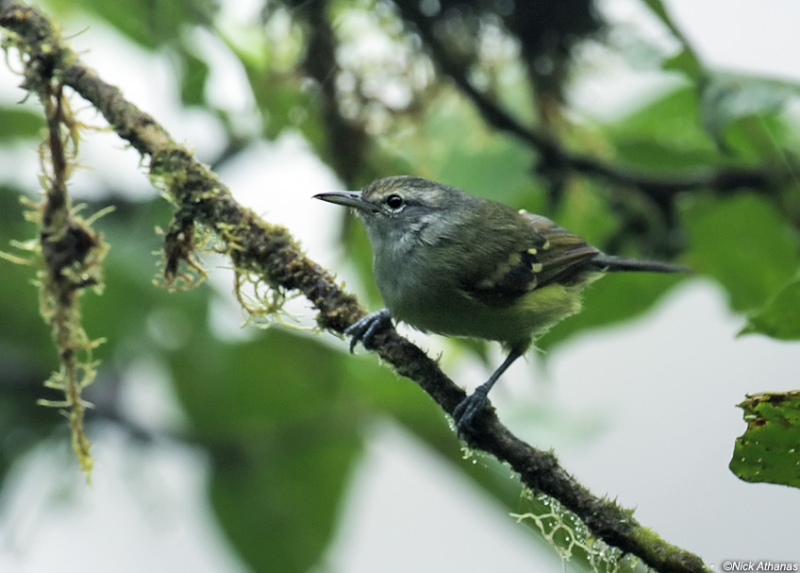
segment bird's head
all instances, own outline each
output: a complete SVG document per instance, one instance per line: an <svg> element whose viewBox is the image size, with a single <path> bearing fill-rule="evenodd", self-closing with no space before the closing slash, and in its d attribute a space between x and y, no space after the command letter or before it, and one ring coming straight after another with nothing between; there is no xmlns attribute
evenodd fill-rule
<svg viewBox="0 0 800 573"><path fill-rule="evenodd" d="M475 198L455 188L439 184L419 177L405 176L394 176L377 180L367 186L361 191L328 192L315 195L317 199L353 208L366 225L371 240L374 244L376 239L398 240L398 236L404 236L408 233L419 234L424 228L434 225L443 225Z"/></svg>

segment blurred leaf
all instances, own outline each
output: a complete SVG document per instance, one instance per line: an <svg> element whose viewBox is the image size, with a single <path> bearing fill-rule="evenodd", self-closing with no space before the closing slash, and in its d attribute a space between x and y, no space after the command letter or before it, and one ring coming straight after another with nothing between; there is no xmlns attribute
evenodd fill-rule
<svg viewBox="0 0 800 573"><path fill-rule="evenodd" d="M665 173L669 171L694 168L702 168L719 162L719 154L703 147L691 145L684 147L680 145L649 138L643 133L641 137L633 137L618 141L616 145L617 155L627 163ZM676 135L676 139L681 139L681 135Z"/></svg>
<svg viewBox="0 0 800 573"><path fill-rule="evenodd" d="M270 139L275 139L286 129L294 126L296 119L291 117L291 113L300 114L306 114L311 101L303 97L298 86L291 81L275 81L275 78L266 78L259 72L255 78L251 74L250 82L259 108L264 118L264 135Z"/></svg>
<svg viewBox="0 0 800 573"><path fill-rule="evenodd" d="M24 138L34 138L39 136L41 130L44 126L44 120L41 114L30 111L19 106L10 107L0 105L0 141L5 141Z"/></svg>
<svg viewBox="0 0 800 573"><path fill-rule="evenodd" d="M178 0L167 2L150 2L139 0L119 0L112 2L101 0L50 0L50 4L54 10L67 14L80 9L93 12L130 39L143 47L154 50L165 44L178 39L182 26L193 23L206 24L211 22L213 14L217 9L216 0Z"/></svg>
<svg viewBox="0 0 800 573"><path fill-rule="evenodd" d="M470 193L510 204L516 204L532 191L531 173L534 163L534 156L529 148L519 145L515 139L487 128L486 124L474 109L450 91L445 91L432 104L422 120L422 128L403 130L395 137L385 139L383 145L408 160L414 168L414 173L430 179L461 188Z"/></svg>
<svg viewBox="0 0 800 573"><path fill-rule="evenodd" d="M729 466L732 472L742 479L749 482L765 482L800 487L800 391L791 391L778 393L763 393L750 396L738 406L744 410L744 419L748 426L746 432L736 440L733 456Z"/></svg>
<svg viewBox="0 0 800 573"><path fill-rule="evenodd" d="M303 573L318 561L331 540L351 469L361 451L360 424L363 416L359 401L343 390L343 355L316 341L275 327L254 341L232 344L199 335L171 358L175 387L198 435L210 446L215 470L210 490L216 513L229 538L254 569Z"/></svg>
<svg viewBox="0 0 800 573"><path fill-rule="evenodd" d="M258 106L262 113L264 135L271 140L276 138L286 129L298 129L319 156L325 157L328 153L325 143L327 136L322 125L318 100L319 96L312 90L303 90L301 78L290 74L274 74L248 67L247 73Z"/></svg>
<svg viewBox="0 0 800 573"><path fill-rule="evenodd" d="M434 437L433 442L446 441L452 446L458 448L458 441L451 429L447 418L441 409L424 391L411 381L401 377L384 365L380 364L374 355L366 355L359 357L342 353L346 369L343 377L349 393L353 396L371 413L380 413L399 422L413 431L421 430L422 434Z"/></svg>
<svg viewBox="0 0 800 573"><path fill-rule="evenodd" d="M513 203L519 198L521 189L530 189L530 175L533 164L533 157L530 151L506 136L486 131L480 127L466 110L457 111L458 106L438 106L425 123L425 137L435 143L441 156L434 158L437 164L430 176L434 179L461 188L470 193L506 203Z"/></svg>
<svg viewBox="0 0 800 573"><path fill-rule="evenodd" d="M26 372L21 369L15 370L14 365L9 363L0 346L0 366L3 370L4 379L0 387L0 441L3 445L0 455L0 489L4 484L4 480L13 463L44 440L53 435L54 431L59 431L62 443L66 443L69 439L62 417L55 410L37 405L37 400L41 398L59 399L59 392L43 388L43 383L49 376L50 370L33 370Z"/></svg>
<svg viewBox="0 0 800 573"><path fill-rule="evenodd" d="M702 125L721 148L727 149L726 136L727 127L737 120L750 117L761 117L781 110L789 98L800 93L798 86L787 82L729 74L713 74L703 85L701 90L700 107Z"/></svg>
<svg viewBox="0 0 800 573"><path fill-rule="evenodd" d="M360 440L352 433L340 432L333 428L310 435L302 427L276 435L268 446L259 445L259 454L240 458L227 456L223 450L214 453L214 467L210 490L212 503L220 523L232 544L255 571L272 571L284 573L304 573L320 561L334 534L338 515L354 464L361 451Z"/></svg>
<svg viewBox="0 0 800 573"><path fill-rule="evenodd" d="M38 269L37 265L19 265L0 258L0 330L0 343L6 345L14 353L24 353L25 357L42 368L54 367L57 363L51 340L50 329L39 313L38 289L33 283ZM36 261L36 255L13 247L10 241L26 242L35 238L37 230L34 225L25 221L23 214L24 209L20 201L21 193L16 189L0 186L0 250L24 258Z"/></svg>
<svg viewBox="0 0 800 573"><path fill-rule="evenodd" d="M546 353L569 338L588 329L617 324L635 317L652 308L661 296L682 278L678 275L667 275L648 273L614 273L593 284L583 293L583 310L578 314L568 318L555 326L547 334L536 340L535 347L544 352L543 356L546 360Z"/></svg>
<svg viewBox="0 0 800 573"><path fill-rule="evenodd" d="M787 223L767 200L751 194L740 194L735 196L721 199L697 195L687 198L680 204L682 217L691 245L691 265L697 272L709 275L721 283L730 295L732 309L740 311L749 310L760 306L786 284L798 269L798 239Z"/></svg>
<svg viewBox="0 0 800 573"><path fill-rule="evenodd" d="M644 2L667 27L674 32L678 31L674 26L670 17L662 1L663 0L644 0Z"/></svg>
<svg viewBox="0 0 800 573"><path fill-rule="evenodd" d="M770 115L746 116L735 119L728 126L725 131L725 149L730 155L735 156L738 161L751 165L771 165L788 164L791 146L785 148L785 141L789 135L785 125L776 113Z"/></svg>
<svg viewBox="0 0 800 573"><path fill-rule="evenodd" d="M691 48L684 47L676 54L665 61L662 67L666 71L677 71L682 73L692 80L698 80L704 75L705 71L701 63Z"/></svg>
<svg viewBox="0 0 800 573"><path fill-rule="evenodd" d="M284 329L272 328L256 340L233 344L211 338L196 338L173 358L176 388L187 411L196 427L219 436L237 436L246 431L267 431L278 426L323 415L341 399L342 356L314 339L288 333ZM352 422L358 411L352 410L349 415Z"/></svg>
<svg viewBox="0 0 800 573"><path fill-rule="evenodd" d="M766 304L748 319L748 323L740 334L760 333L781 340L800 340L800 277L796 276L774 296L769 299Z"/></svg>
<svg viewBox="0 0 800 573"><path fill-rule="evenodd" d="M240 60L246 69L268 73L271 61L271 55L268 40L265 36L263 26L253 25L237 25L230 21L226 20L217 23L217 30L220 37Z"/></svg>
<svg viewBox="0 0 800 573"><path fill-rule="evenodd" d="M697 80L700 78L703 72L703 67L697 55L681 31L674 22L668 12L662 0L644 0L644 2L666 26L683 46L678 55L672 58L664 68L666 70L678 70L684 72L690 79Z"/></svg>
<svg viewBox="0 0 800 573"><path fill-rule="evenodd" d="M574 179L569 183L558 213L555 218L560 226L585 238L591 245L600 245L619 228L619 222L612 211L601 188L589 180L580 180Z"/></svg>
<svg viewBox="0 0 800 573"><path fill-rule="evenodd" d="M327 143L328 134L322 120L322 108L326 105L318 85L307 78L301 66L304 53L303 35L300 27L282 18L283 11L277 8L275 21L269 19L264 25L232 27L223 23L221 34L228 46L241 61L261 115L264 136L273 141L287 129L298 130L324 162L332 163Z"/></svg>
<svg viewBox="0 0 800 573"><path fill-rule="evenodd" d="M56 353L50 341L49 329L39 315L35 288L26 280L18 281L16 276L5 272L7 264L0 260L0 300L14 301L10 304L0 305L0 442L3 446L0 450L0 487L2 487L6 472L17 459L50 435L57 429L64 432L62 438L66 441L68 437L62 417L54 410L37 405L37 400L42 398L56 400L64 395L55 390L46 388L44 384L56 363ZM28 291L29 297L8 299L2 298L12 290L11 286ZM14 313L8 312L8 307L17 307Z"/></svg>
<svg viewBox="0 0 800 573"><path fill-rule="evenodd" d="M678 168L704 167L708 165L725 161L699 125L699 114L697 97L694 90L689 86L679 88L667 93L621 120L605 126L605 130L612 141L619 157L627 163L665 172Z"/></svg>
<svg viewBox="0 0 800 573"><path fill-rule="evenodd" d="M209 75L210 71L207 63L185 50L181 50L180 54L183 64L183 68L181 78L181 98L183 103L188 106L201 106L205 104L205 88Z"/></svg>

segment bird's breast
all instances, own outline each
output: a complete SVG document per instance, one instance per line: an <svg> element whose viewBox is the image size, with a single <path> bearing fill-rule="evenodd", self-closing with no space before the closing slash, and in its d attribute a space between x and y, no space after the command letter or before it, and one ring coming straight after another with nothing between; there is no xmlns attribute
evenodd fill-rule
<svg viewBox="0 0 800 573"><path fill-rule="evenodd" d="M461 287L458 275L446 269L431 269L425 261L419 261L415 252L411 249L404 256L376 258L374 268L376 283L386 306L394 318L422 331L451 336L472 337L498 341L511 347L526 346L533 336L546 330L558 321L578 311L580 307L579 289L568 288L554 284L525 295L513 304L504 307L488 305L467 295Z"/></svg>

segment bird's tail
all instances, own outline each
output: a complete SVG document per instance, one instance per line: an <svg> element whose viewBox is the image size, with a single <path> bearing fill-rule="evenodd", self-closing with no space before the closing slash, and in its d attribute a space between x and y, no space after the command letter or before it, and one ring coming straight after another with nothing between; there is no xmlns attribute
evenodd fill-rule
<svg viewBox="0 0 800 573"><path fill-rule="evenodd" d="M630 259L601 253L592 259L592 262L606 272L648 272L671 273L687 273L692 271L685 267L657 261Z"/></svg>

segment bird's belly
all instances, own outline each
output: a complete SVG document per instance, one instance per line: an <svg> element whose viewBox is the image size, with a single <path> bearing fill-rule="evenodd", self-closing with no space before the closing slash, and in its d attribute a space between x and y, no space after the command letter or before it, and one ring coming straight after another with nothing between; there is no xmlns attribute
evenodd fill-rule
<svg viewBox="0 0 800 573"><path fill-rule="evenodd" d="M498 341L512 347L526 346L535 335L544 332L562 319L579 311L580 299L578 291L558 285L552 285L526 295L510 306L491 306L474 300L459 292L448 296L437 296L436 292L414 297L404 297L400 300L384 300L394 318L420 330L449 336L472 337Z"/></svg>
<svg viewBox="0 0 800 573"><path fill-rule="evenodd" d="M568 287L555 283L529 292L507 305L491 305L471 297L460 288L460 279L455 274L444 269L436 272L427 272L425 264L420 264L413 249L397 249L374 261L375 278L385 304L393 318L422 331L451 336L474 337L497 341L516 348L526 347L535 335L542 333L564 318L580 310L580 288Z"/></svg>

